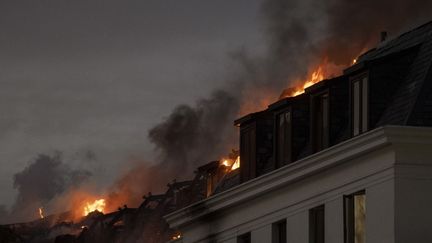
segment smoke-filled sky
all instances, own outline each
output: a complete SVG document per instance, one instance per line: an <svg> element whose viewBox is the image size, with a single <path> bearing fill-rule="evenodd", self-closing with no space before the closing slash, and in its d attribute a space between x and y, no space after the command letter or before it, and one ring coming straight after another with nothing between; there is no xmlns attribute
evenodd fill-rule
<svg viewBox="0 0 432 243"><path fill-rule="evenodd" d="M214 88L223 86L225 69L229 68L228 52L243 47L253 50L261 48L262 39L257 20L259 0L223 0L213 1L191 0L176 1L146 0L37 0L0 0L0 165L0 203L9 205L14 201L13 174L20 171L40 153L50 153L55 150L62 151L65 157L70 157L68 163L74 163L86 167L97 168L99 180L105 181L130 159L153 160L153 147L148 143L147 134L149 129L168 115L175 106L182 103L191 104L199 97L206 97ZM96 155L97 163L82 165L81 154L91 151Z"/></svg>
<svg viewBox="0 0 432 243"><path fill-rule="evenodd" d="M5 213L4 204L13 211L28 201L36 201L28 210L33 212L38 204L48 207L68 197L61 197L80 187L82 183L90 183L97 188L110 188L109 195L116 203L135 202L156 184L161 185L184 173L190 175L196 166L221 157L239 141L231 122L241 113L256 111L276 99L282 90L306 78L310 71L325 60L325 69L342 71L361 53L376 45L381 31L388 30L391 38L432 18L432 0L322 0L184 0L180 1L162 0L0 0L0 164L0 215ZM53 181L62 182L46 190L39 189L38 185L51 185Z"/></svg>

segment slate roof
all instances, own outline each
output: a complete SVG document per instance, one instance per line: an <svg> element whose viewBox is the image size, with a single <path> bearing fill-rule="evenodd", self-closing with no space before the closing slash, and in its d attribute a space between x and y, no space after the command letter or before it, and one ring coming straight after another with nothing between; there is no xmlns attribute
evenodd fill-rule
<svg viewBox="0 0 432 243"><path fill-rule="evenodd" d="M378 59L383 58L407 51L415 53L415 57L409 66L404 78L398 87L389 103L378 121L377 126L388 125L407 125L428 126L432 125L432 94L431 74L432 54L432 21L403 34L396 38L379 44L377 48L371 50L363 55L359 59L359 63L372 63ZM399 71L394 68L392 71L396 72Z"/></svg>

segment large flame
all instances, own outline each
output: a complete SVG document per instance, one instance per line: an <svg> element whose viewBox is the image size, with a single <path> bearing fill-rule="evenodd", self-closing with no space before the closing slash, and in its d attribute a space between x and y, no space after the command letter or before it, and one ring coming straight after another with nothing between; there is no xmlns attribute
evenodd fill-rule
<svg viewBox="0 0 432 243"><path fill-rule="evenodd" d="M98 199L91 203L87 202L86 203L85 207L84 205L83 216L87 216L90 213L96 211L103 213L106 205L105 199Z"/></svg>
<svg viewBox="0 0 432 243"><path fill-rule="evenodd" d="M323 80L326 76L325 67L327 62L323 62L325 63L320 64L316 69L312 70L309 76L309 78L301 82L298 82L301 84L297 86L284 91L280 98L282 99L284 98L297 96L304 93L307 88Z"/></svg>
<svg viewBox="0 0 432 243"><path fill-rule="evenodd" d="M355 65L356 64L361 53L363 53L366 49L364 48L355 59L354 57L351 62L346 65L337 65L328 61L327 58L323 58L320 64L311 69L308 74L306 79L301 81L295 82L299 85L286 89L283 92L279 98L282 99L284 98L297 96L304 93L307 88L325 79L333 77L340 74L343 69L351 65Z"/></svg>

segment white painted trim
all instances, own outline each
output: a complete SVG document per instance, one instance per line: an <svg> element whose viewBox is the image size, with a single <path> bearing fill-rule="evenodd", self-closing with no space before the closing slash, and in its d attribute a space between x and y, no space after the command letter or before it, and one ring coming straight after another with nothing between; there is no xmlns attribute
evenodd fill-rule
<svg viewBox="0 0 432 243"><path fill-rule="evenodd" d="M206 215L226 209L263 195L269 192L311 176L341 164L352 159L394 144L432 144L432 128L391 126L385 126L368 132L331 147L288 165L223 192L215 195L182 209L165 216L165 218L172 228L182 227Z"/></svg>

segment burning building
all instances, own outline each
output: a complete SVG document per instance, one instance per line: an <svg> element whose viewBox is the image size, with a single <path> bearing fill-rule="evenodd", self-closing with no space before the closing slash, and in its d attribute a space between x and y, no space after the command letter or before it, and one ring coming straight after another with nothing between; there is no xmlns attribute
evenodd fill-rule
<svg viewBox="0 0 432 243"><path fill-rule="evenodd" d="M432 182L431 144L432 140L432 21L391 40L384 38L379 45L360 56L338 77L313 82L298 89L292 89L282 95L280 100L270 105L265 110L247 115L235 121L240 130L240 168L236 180L227 177L228 186L208 198L164 216L171 228L183 233L175 242L225 242L229 243L270 242L278 243L295 242L333 243L432 242L430 227L432 220L432 197L430 193Z"/></svg>
<svg viewBox="0 0 432 243"><path fill-rule="evenodd" d="M329 78L325 71L325 62L310 73L310 78L299 86L285 90L278 101L271 104L264 110L246 115L233 122L239 129L240 151L233 150L227 157L199 166L191 180L171 181L163 194L145 194L140 205L134 209L122 204L117 210L107 210L108 198L96 198L83 202L77 211L54 215L47 214L42 207L34 209L39 218L32 222L0 226L0 242L71 242L76 243L99 242L145 242L149 243L170 242L272 242L276 243L295 242L369 243L378 242L432 242L429 226L432 218L430 189L432 185L432 166L430 162L432 139L432 21L392 40L383 39L379 45L360 56L339 76Z"/></svg>
<svg viewBox="0 0 432 243"><path fill-rule="evenodd" d="M101 198L85 201L78 209L59 214L45 215L42 206L36 210L40 219L30 222L4 225L0 226L0 242L23 242L46 243L51 242L66 243L123 242L127 243L140 242L157 243L180 239L182 235L179 231L170 228L163 216L209 197L215 193L238 184L238 167L239 163L238 151L233 151L230 155L219 161L214 161L197 168L194 178L190 180L180 181L174 180L167 185L167 189L164 193L158 194L149 193L143 197L142 203L136 208L130 208L126 205L120 207L114 211L107 210L108 199Z"/></svg>

